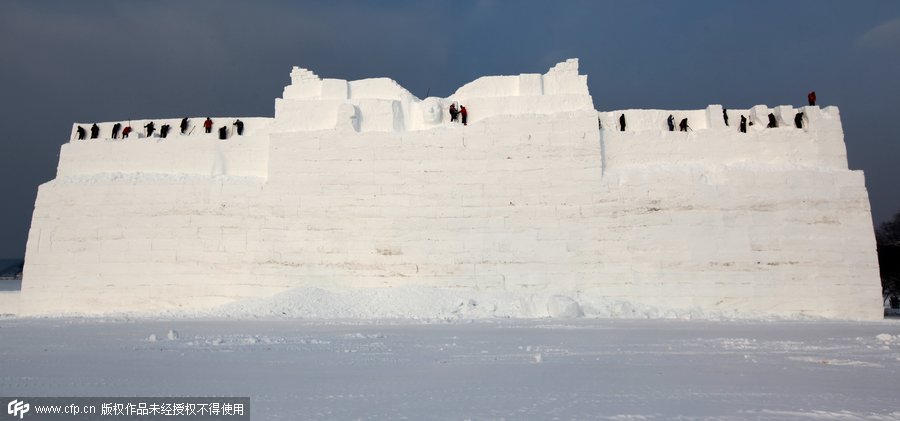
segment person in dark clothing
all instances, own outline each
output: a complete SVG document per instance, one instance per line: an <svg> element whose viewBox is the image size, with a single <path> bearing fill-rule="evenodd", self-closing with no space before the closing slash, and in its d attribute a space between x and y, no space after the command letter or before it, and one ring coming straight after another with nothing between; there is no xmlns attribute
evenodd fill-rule
<svg viewBox="0 0 900 421"><path fill-rule="evenodd" d="M816 95L815 91L811 91L808 95L808 102L809 106L815 106L816 104Z"/></svg>
<svg viewBox="0 0 900 421"><path fill-rule="evenodd" d="M77 126L76 132L77 134L77 140L82 140L85 138L86 132L84 128L80 126Z"/></svg>
<svg viewBox="0 0 900 421"><path fill-rule="evenodd" d="M223 126L218 129L218 133L219 139L224 140L227 138L227 126Z"/></svg>
<svg viewBox="0 0 900 421"><path fill-rule="evenodd" d="M160 137L162 138L166 138L168 133L170 129L170 125L166 124L165 124L160 127Z"/></svg>
<svg viewBox="0 0 900 421"><path fill-rule="evenodd" d="M187 131L188 123L189 119L185 117L185 118L182 119L180 125L180 129L182 136Z"/></svg>
<svg viewBox="0 0 900 421"><path fill-rule="evenodd" d="M91 134L90 138L92 139L96 139L98 137L99 133L99 127L95 124L94 123L91 127L90 132L91 130Z"/></svg>
<svg viewBox="0 0 900 421"><path fill-rule="evenodd" d="M205 133L211 133L211 131L213 124L212 120L211 120L208 116L206 120L205 120L203 125L205 129Z"/></svg>
<svg viewBox="0 0 900 421"><path fill-rule="evenodd" d="M727 109L723 108L723 118L726 126L729 126L728 118Z"/></svg>
<svg viewBox="0 0 900 421"><path fill-rule="evenodd" d="M152 121L147 124L147 125L143 126L146 128L147 132L147 137L151 137L155 129L154 123Z"/></svg>
<svg viewBox="0 0 900 421"><path fill-rule="evenodd" d="M620 131L625 131L626 125L624 113L622 114L621 114L619 119Z"/></svg>
<svg viewBox="0 0 900 421"><path fill-rule="evenodd" d="M804 114L803 112L800 112L795 115L794 121L796 128L801 129L803 128L803 122L802 122Z"/></svg>
<svg viewBox="0 0 900 421"><path fill-rule="evenodd" d="M116 139L118 136L119 132L121 128L121 124L119 123L115 123L112 128L112 139Z"/></svg>
<svg viewBox="0 0 900 421"><path fill-rule="evenodd" d="M747 120L745 116L741 115L739 127L740 132L742 133L746 133L747 131Z"/></svg>
<svg viewBox="0 0 900 421"><path fill-rule="evenodd" d="M459 114L460 112L461 117L461 121L463 125L467 125L467 112L466 108L462 105L460 105Z"/></svg>
<svg viewBox="0 0 900 421"><path fill-rule="evenodd" d="M671 133L672 132L674 131L674 119L673 115L669 115L667 119L667 123L668 129Z"/></svg>
<svg viewBox="0 0 900 421"><path fill-rule="evenodd" d="M456 103L452 103L449 108L449 112L451 117L451 122L458 122L458 118L459 112L456 107Z"/></svg>
<svg viewBox="0 0 900 421"><path fill-rule="evenodd" d="M598 120L598 129L602 130L602 122L599 117Z"/></svg>
<svg viewBox="0 0 900 421"><path fill-rule="evenodd" d="M237 135L241 135L243 134L244 124L241 120L237 119L233 124L235 127L236 125L236 131Z"/></svg>
<svg viewBox="0 0 900 421"><path fill-rule="evenodd" d="M122 131L122 138L128 138L133 129L132 130L131 126L126 126Z"/></svg>
<svg viewBox="0 0 900 421"><path fill-rule="evenodd" d="M774 128L778 127L776 119L773 113L769 113L768 116L768 123L767 128Z"/></svg>
<svg viewBox="0 0 900 421"><path fill-rule="evenodd" d="M688 125L687 118L684 118L680 121L679 126L680 131L685 132L688 130Z"/></svg>

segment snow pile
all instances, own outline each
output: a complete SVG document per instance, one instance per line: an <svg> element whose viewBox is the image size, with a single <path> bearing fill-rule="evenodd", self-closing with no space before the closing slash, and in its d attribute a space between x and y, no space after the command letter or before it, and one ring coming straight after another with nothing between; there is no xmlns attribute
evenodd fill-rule
<svg viewBox="0 0 900 421"><path fill-rule="evenodd" d="M576 318L582 316L584 314L578 302L569 297L565 296L555 295L548 300L548 312L551 317L558 318Z"/></svg>
<svg viewBox="0 0 900 421"><path fill-rule="evenodd" d="M896 345L900 346L900 334L896 335L892 335L887 333L883 333L876 336L875 339L881 342L886 345Z"/></svg>
<svg viewBox="0 0 900 421"><path fill-rule="evenodd" d="M687 319L772 319L771 315L735 311L731 309L712 311L696 308L678 309L610 299L597 292L478 290L455 288L437 288L421 286L403 286L393 288L339 289L326 289L314 287L297 288L269 297L242 300L209 310L189 310L167 313L175 317L276 318L337 319L392 319L452 321L458 320L504 318L562 318ZM797 315L786 318L793 319L804 319L808 316Z"/></svg>

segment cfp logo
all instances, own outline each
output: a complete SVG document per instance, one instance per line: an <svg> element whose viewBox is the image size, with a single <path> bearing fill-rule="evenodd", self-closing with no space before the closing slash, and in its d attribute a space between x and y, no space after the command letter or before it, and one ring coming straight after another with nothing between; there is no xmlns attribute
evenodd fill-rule
<svg viewBox="0 0 900 421"><path fill-rule="evenodd" d="M14 417L24 418L25 413L29 412L30 408L30 405L22 401L16 400L11 401L8 405L8 414Z"/></svg>

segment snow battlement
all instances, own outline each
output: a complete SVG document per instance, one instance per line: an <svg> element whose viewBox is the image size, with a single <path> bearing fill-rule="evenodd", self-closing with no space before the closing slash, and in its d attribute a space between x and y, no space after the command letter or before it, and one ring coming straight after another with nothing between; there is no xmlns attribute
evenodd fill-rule
<svg viewBox="0 0 900 421"><path fill-rule="evenodd" d="M496 116L555 113L593 110L593 104L587 86L587 77L578 73L578 59L571 59L557 65L544 74L523 74L516 76L493 76L483 77L463 86L447 98L430 97L420 100L392 79L378 78L348 81L341 79L323 79L308 70L295 67L291 74L292 83L284 89L282 98L276 99L274 132L314 131L335 129L356 132L398 132L426 130L451 124L448 110L451 104L466 106L469 111L469 123L474 123Z"/></svg>
<svg viewBox="0 0 900 421"><path fill-rule="evenodd" d="M597 113L604 146L604 163L608 169L642 168L653 165L674 166L701 165L715 168L724 166L767 168L802 168L834 171L849 169L838 107L805 106L798 108L783 106L769 108L763 104L747 109L730 109L723 113L722 105L711 105L703 110L623 110ZM775 115L777 127L767 128L769 114ZM668 131L667 120L671 114L675 123L675 131ZM742 117L747 118L746 133L741 133L739 125ZM688 131L679 131L678 123L687 118ZM625 131L620 131L619 118L624 115L626 124ZM801 128L796 128L794 118L801 112ZM725 123L724 114L728 114L728 124Z"/></svg>
<svg viewBox="0 0 900 421"><path fill-rule="evenodd" d="M596 114L606 146L602 162L613 168L637 168L648 165L759 165L847 170L847 160L839 112L836 107L755 106L749 109L724 111L720 105L712 105L702 110L626 110L594 112L586 76L578 74L578 59L569 59L554 66L545 73L482 77L463 86L447 98L418 98L390 78L375 78L352 81L322 78L310 70L294 66L282 98L276 99L275 117L213 117L213 133L205 134L202 125L205 117L192 117L185 135L178 130L180 119L151 119L98 123L100 138L90 139L90 123L73 124L70 143L62 147L58 177L110 173L188 174L268 177L269 139L272 135L301 132L337 131L349 136L355 134L416 132L426 130L517 130L511 119L531 119L561 113ZM469 128L450 121L449 105L464 104L469 112ZM117 123L134 128L128 139L111 139L112 126ZM668 131L667 116L672 115L676 125L684 118L688 119L689 132ZM236 134L231 123L239 118L246 125L242 137ZM144 126L152 121L157 129L148 140ZM89 132L85 141L76 141L78 126ZM172 127L166 139L159 137L162 124ZM747 117L747 133L739 133L740 118ZM767 128L769 113L775 116L778 128ZM227 130L226 141L220 141L217 131L223 125ZM802 112L802 130L795 127L794 118ZM620 131L619 117L625 115L626 131ZM371 142L358 147L376 147ZM345 145L322 145L339 148Z"/></svg>

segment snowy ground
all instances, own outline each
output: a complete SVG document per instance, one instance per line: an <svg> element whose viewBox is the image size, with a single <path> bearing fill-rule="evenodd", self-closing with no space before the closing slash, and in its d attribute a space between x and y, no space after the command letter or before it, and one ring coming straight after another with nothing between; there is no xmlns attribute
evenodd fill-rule
<svg viewBox="0 0 900 421"><path fill-rule="evenodd" d="M725 322L657 320L495 320L430 324L392 321L216 320L40 319L0 318L0 396L56 396L227 395L250 396L253 420L336 419L590 419L639 420L674 419L900 419L900 320L872 323L788 321L776 322Z"/></svg>

